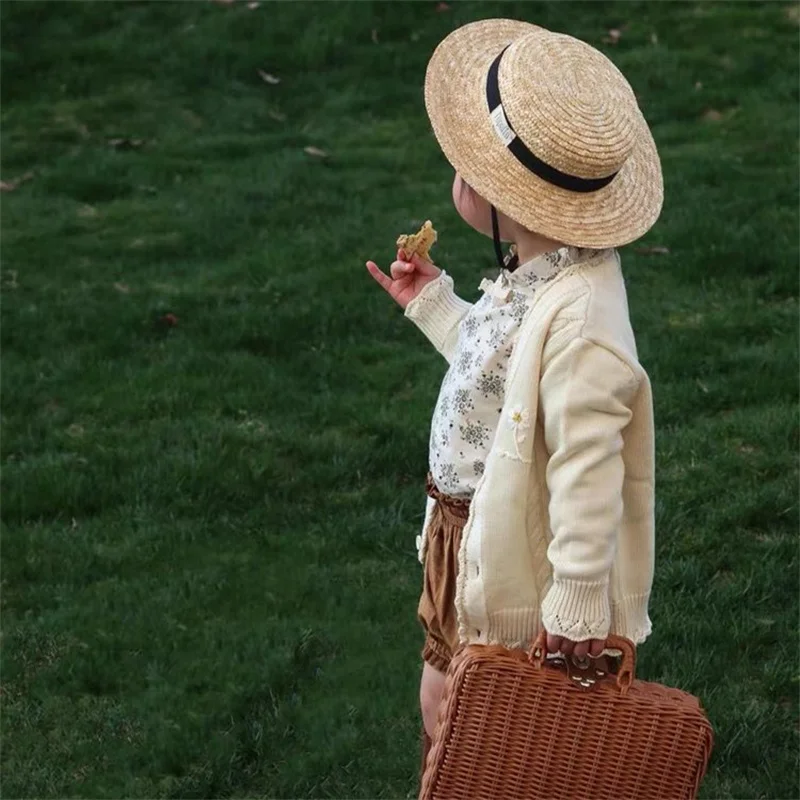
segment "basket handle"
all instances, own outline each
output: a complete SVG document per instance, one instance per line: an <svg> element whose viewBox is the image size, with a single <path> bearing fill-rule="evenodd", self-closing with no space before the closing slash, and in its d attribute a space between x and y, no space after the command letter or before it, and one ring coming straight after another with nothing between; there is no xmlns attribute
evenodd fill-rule
<svg viewBox="0 0 800 800"><path fill-rule="evenodd" d="M622 661L616 676L616 682L621 694L625 694L634 680L635 674L636 651L634 643L627 638L613 634L610 634L606 639L606 646L603 652L610 650L619 650L622 654ZM547 654L547 632L543 627L533 643L529 652L529 658L532 664L539 670L543 665Z"/></svg>

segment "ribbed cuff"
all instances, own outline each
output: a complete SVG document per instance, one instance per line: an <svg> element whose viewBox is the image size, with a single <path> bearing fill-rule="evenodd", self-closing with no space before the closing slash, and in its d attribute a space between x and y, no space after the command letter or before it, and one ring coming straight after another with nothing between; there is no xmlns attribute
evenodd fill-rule
<svg viewBox="0 0 800 800"><path fill-rule="evenodd" d="M438 277L426 285L406 307L405 316L413 321L431 342L438 351L442 353L449 333L459 322L472 305L458 297L453 290L453 280L443 269Z"/></svg>
<svg viewBox="0 0 800 800"><path fill-rule="evenodd" d="M652 623L648 614L649 593L637 595L629 595L622 598L620 602L611 604L612 620L611 631L630 639L637 645L643 643L652 632Z"/></svg>
<svg viewBox="0 0 800 800"><path fill-rule="evenodd" d="M535 607L528 608L512 608L494 613L489 617L489 625L486 638L486 644L501 644L506 647L527 649L532 645L539 628L539 610Z"/></svg>
<svg viewBox="0 0 800 800"><path fill-rule="evenodd" d="M542 623L547 632L556 636L562 636L573 641L584 641L590 639L604 639L608 636L611 620L611 613L608 593L609 588L607 583L590 583L566 579L568 580L555 580L542 604Z"/></svg>

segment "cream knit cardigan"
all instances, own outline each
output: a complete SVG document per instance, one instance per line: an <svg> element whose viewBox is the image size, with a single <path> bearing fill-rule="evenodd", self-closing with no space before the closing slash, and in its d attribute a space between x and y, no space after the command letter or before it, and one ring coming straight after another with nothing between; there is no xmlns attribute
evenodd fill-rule
<svg viewBox="0 0 800 800"><path fill-rule="evenodd" d="M476 487L461 542L456 597L459 637L462 642L528 646L540 629L578 641L617 633L641 644L651 632L648 605L654 569L654 427L650 382L638 361L618 254L611 249L604 260L572 265L536 293L508 366L505 402L483 475ZM449 361L458 337L458 324L470 306L454 294L452 279L444 272L406 307L406 313ZM417 540L420 561L424 561L427 529L435 501L428 499L422 535Z"/></svg>

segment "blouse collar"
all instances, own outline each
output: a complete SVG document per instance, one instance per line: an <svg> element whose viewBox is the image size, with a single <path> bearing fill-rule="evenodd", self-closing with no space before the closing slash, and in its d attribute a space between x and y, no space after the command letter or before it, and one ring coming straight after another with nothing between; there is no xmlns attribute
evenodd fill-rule
<svg viewBox="0 0 800 800"><path fill-rule="evenodd" d="M602 250L566 246L537 256L520 265L512 272L504 268L495 281L484 279L481 284L480 289L491 294L497 303L506 302L514 290L527 294L533 294L537 289L551 281L563 270L575 264L594 260L604 255L606 251Z"/></svg>
<svg viewBox="0 0 800 800"><path fill-rule="evenodd" d="M520 265L513 272L503 269L501 274L502 282L516 289L527 290L534 290L554 279L559 272L575 264L593 260L601 256L606 251L594 249L565 246L550 252L539 255Z"/></svg>

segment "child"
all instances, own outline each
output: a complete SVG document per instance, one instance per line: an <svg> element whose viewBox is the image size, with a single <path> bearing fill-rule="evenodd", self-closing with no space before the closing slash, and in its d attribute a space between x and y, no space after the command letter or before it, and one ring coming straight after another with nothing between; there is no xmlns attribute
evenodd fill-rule
<svg viewBox="0 0 800 800"><path fill-rule="evenodd" d="M642 643L651 631L648 607L654 564L654 431L649 379L638 361L617 248L642 236L659 217L664 191L656 147L628 82L605 56L581 41L519 21L496 19L471 23L453 32L438 46L428 65L424 99L437 141L456 172L452 190L454 206L469 225L493 239L501 273L495 282L482 281L483 296L473 306L454 295L452 278L429 261L399 251L387 277L371 260L366 268L449 362L432 421L426 516L418 547L425 572L418 616L426 632L420 695L425 732L432 735L448 662L461 642L527 647L544 626L549 652L599 656L610 631ZM503 262L500 240L513 242L517 253Z"/></svg>

